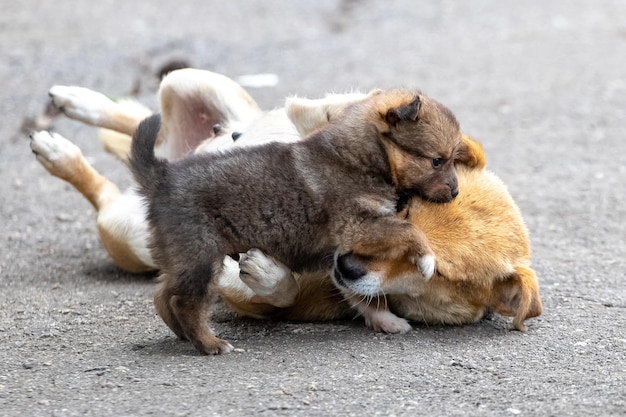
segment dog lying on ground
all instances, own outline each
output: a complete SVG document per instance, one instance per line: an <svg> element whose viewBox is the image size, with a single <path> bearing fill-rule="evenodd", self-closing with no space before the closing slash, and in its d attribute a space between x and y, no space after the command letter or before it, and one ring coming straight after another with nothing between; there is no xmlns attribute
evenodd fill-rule
<svg viewBox="0 0 626 417"><path fill-rule="evenodd" d="M460 196L454 204L434 205L412 200L404 210L424 230L437 256L438 267L445 268L451 279L438 272L429 282L415 283L420 276L415 267L405 265L401 259L394 262L348 256L343 258L339 271L351 267L350 277L370 277L367 267L386 285L395 282L406 287L406 293L395 293L388 297L364 295L379 304L388 301L391 308L403 317L429 323L459 324L477 321L488 309L514 318L514 328L525 330L524 320L541 314L541 305L536 277L529 267L530 257L527 233L518 210L505 188L494 175L484 169L484 156L478 144L465 136L464 142L476 145L472 170L459 165ZM212 152L232 146L250 146L266 140L294 141L327 123L349 103L364 98L359 94L331 96L320 100L288 99L286 109L263 113L243 89L227 77L205 71L187 69L175 72L163 80L160 91L163 123L155 149L156 154L172 160L180 159L189 150ZM239 265L227 257L217 283L217 290L229 306L238 313L254 317L279 317L295 320L320 320L340 318L352 313L325 270L294 274L283 265L254 250L243 256ZM157 269L148 249L148 229L145 209L134 190L124 193L90 166L76 146L58 134L39 132L32 136L31 147L44 167L52 174L68 181L92 203L98 212L97 225L103 245L117 265L131 273ZM53 87L50 92L53 100L69 117L111 130L104 135L106 148L123 161L127 161L130 148L130 137L141 120L150 113L147 109L126 103L115 103L99 93L76 87ZM471 236L461 242L461 249L454 251L459 239L447 239L449 220L446 209L466 200L463 190L470 186L481 188L478 198L472 200L478 214L483 209L515 220L507 223L494 223L498 231L482 229L481 216L467 216L467 222L480 221ZM408 330L408 324L401 319L367 324L379 330L393 332ZM420 225L418 220L436 206L439 212L427 226ZM227 132L246 131L235 143ZM508 251L492 250L510 242ZM454 261L459 255L463 262L455 269ZM492 244L482 245L486 237L491 237ZM215 133L213 126L219 123L223 127ZM469 205L460 203L459 212ZM421 216L414 216L417 207Z"/></svg>
<svg viewBox="0 0 626 417"><path fill-rule="evenodd" d="M380 315L393 313L408 320L436 324L462 324L476 322L490 312L513 317L513 328L526 332L525 319L541 315L542 307L536 275L530 267L530 249L527 232L519 210L501 180L494 174L485 170L483 158L479 166L473 168L458 164L459 194L453 203L442 205L412 199L401 213L425 233L437 257L437 271L432 279L425 281L408 260L386 260L362 258L352 254L342 256L336 263L334 281L324 272L297 275L283 265L253 249L240 258L241 275L255 290L233 278L237 274L226 274L230 281L221 283L220 293L230 308L241 315L259 318L281 318L295 320L327 320L354 317L353 307L360 311L367 305L383 306ZM368 326L378 331L401 332L411 330L408 322L392 317L386 323L383 316L372 322L366 311L361 311ZM346 296L353 301L351 305L345 302Z"/></svg>
<svg viewBox="0 0 626 417"><path fill-rule="evenodd" d="M314 133L295 143L269 143L252 148L233 149L217 154L195 154L171 163L154 157L154 148L160 129L160 115L151 116L140 124L132 140L130 167L148 204L152 252L161 273L155 304L159 315L176 335L191 342L203 354L223 353L231 348L228 343L216 337L208 326L213 282L221 272L224 258L258 248L297 271L330 269L333 253L351 253L384 259L408 259L420 268L426 280L434 273L433 254L424 235L411 223L396 215L398 195L417 195L431 202L450 202L458 193L454 162L468 155L456 118L444 106L418 92L406 90L377 90L346 106L340 114Z"/></svg>

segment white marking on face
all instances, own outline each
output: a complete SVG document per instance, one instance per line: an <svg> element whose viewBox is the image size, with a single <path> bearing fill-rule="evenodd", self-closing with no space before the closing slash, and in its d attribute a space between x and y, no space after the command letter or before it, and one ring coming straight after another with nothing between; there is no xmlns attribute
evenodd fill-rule
<svg viewBox="0 0 626 417"><path fill-rule="evenodd" d="M360 278L352 281L344 280L342 282L345 287L357 294L368 296L373 296L378 295L381 291L381 276L376 273L368 273Z"/></svg>

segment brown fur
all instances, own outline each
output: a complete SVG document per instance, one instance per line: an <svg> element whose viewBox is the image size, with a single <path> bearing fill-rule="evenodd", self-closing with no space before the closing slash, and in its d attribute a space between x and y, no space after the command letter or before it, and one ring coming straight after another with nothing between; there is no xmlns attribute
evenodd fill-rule
<svg viewBox="0 0 626 417"><path fill-rule="evenodd" d="M453 232L447 241L448 224L459 214L469 222L476 217L464 213L461 207L455 212L448 209L457 203L442 205L410 203L408 213L432 217L426 235L434 246L441 268L448 276L438 274L424 283L414 265L401 260L396 262L376 260L366 266L384 271L388 286L405 286L406 293L395 293L387 298L394 312L415 320L430 323L458 324L476 321L489 309L514 318L514 328L525 329L524 320L542 313L536 276L528 266L530 259L527 234L517 208L504 187L495 177L484 170L485 156L479 143L465 138L463 147L458 150L458 158L479 170L459 169L460 199L468 187L482 190L474 208L488 206L497 220L511 211L514 222L497 224L494 237L489 238L492 229L477 229L470 239L464 239L462 248L454 248L460 238ZM129 211L134 213L140 205L137 200L121 194L114 185L93 169L74 145L55 134L49 138L42 134L30 143L37 158L50 173L73 184L98 210L98 229L106 250L117 265L131 272L137 272L156 269L153 260L146 255L144 237L147 233L144 218L129 216ZM206 103L206 107L194 106L199 111L188 126L202 126L208 149L214 138L210 124L215 120L229 128L242 128L247 133L250 122L260 115L258 107L238 84L224 76L206 71L188 69L174 72L165 78L161 86L164 131L181 129L178 108L186 108L185 100L191 96ZM255 317L275 317L294 320L330 320L345 317L354 317L354 313L325 271L296 274L295 302L283 293L274 294L275 298L285 297L279 303L241 289L219 283L215 289L232 309L243 315ZM130 135L148 111L144 108L129 108L120 103L113 103L100 94L83 89L61 87L50 90L54 102L70 117ZM330 96L323 100L289 99L287 113L302 136L325 126L329 119L336 117L347 103L365 97L358 94ZM106 148L126 163L130 145L130 136L114 135L108 130L102 138ZM164 149L159 154L175 159L182 157L191 145L179 146L177 138L160 135L159 140ZM489 252L502 241L506 247L508 240L501 233L513 233L513 243L519 243L519 251ZM278 120L267 132L258 137L251 131L251 143L261 138L276 136L272 131L288 122ZM392 142L387 144L390 154L398 153L396 165L402 165L402 151L392 148ZM165 321L175 326L174 319L166 317L171 307L161 307ZM232 280L244 287L236 271ZM520 264L512 269L508 263L512 260L518 260ZM446 262L458 255L460 264ZM375 299L371 302L383 305L385 300ZM485 236L493 243L483 245ZM59 150L58 144L72 145ZM208 115L210 123L201 122ZM467 251L468 244L477 249ZM268 121L258 120L262 127ZM170 294L171 303L178 300Z"/></svg>
<svg viewBox="0 0 626 417"><path fill-rule="evenodd" d="M130 163L134 175L149 203L148 217L152 230L152 253L163 276L155 300L157 310L166 323L179 337L189 339L201 353L212 354L228 351L229 345L215 337L204 319L210 309L207 288L221 272L223 256L259 248L296 270L327 265L335 250L388 259L408 258L415 262L432 253L424 236L414 225L395 216L396 193L418 194L434 201L450 201L456 195L457 186L453 163L463 145L458 125L451 112L430 98L408 90L376 91L364 99L347 106L340 115L310 137L296 143L271 143L251 150L239 149L220 155L198 155L173 163L155 159L152 148L158 135L159 119L154 116L141 123L133 139ZM442 162L435 167L434 159Z"/></svg>
<svg viewBox="0 0 626 417"><path fill-rule="evenodd" d="M469 150L469 163L457 166L460 192L455 201L447 204L435 204L413 199L402 214L425 233L437 257L437 272L431 280L425 282L410 259L397 260L356 258L364 273L375 273L382 277L381 292L386 293L386 299L372 299L371 304L381 303L379 308L389 307L394 313L411 320L435 324L463 324L477 321L490 311L513 318L513 328L522 331L526 330L525 320L541 315L542 307L537 278L530 266L530 246L527 231L519 210L504 185L495 175L484 169L485 157L480 144L465 135L464 140ZM319 276L312 279L305 275L297 279L302 292L309 296L308 308L297 308L298 304L286 308L271 308L260 302L249 304L239 301L235 310L251 316L269 317L278 316L290 319L317 320L347 317L345 305L338 307L337 295L329 285L331 277L327 276L319 283ZM224 287L221 292L224 299L231 305L234 291ZM358 301L363 301L363 296L355 296Z"/></svg>

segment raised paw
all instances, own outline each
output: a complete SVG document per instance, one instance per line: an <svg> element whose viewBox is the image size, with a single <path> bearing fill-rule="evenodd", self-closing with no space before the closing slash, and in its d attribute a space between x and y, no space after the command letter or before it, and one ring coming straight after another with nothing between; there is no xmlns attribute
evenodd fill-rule
<svg viewBox="0 0 626 417"><path fill-rule="evenodd" d="M297 296L299 289L298 285L290 269L284 265L270 257L266 256L263 252L257 249L252 249L240 256L239 264L240 272L240 279L251 289L258 295L271 304L277 307L285 307L293 305Z"/></svg>
<svg viewBox="0 0 626 417"><path fill-rule="evenodd" d="M387 310L379 310L369 309L363 313L363 315L367 326L373 329L374 331L387 333L400 334L406 333L413 329L406 319L399 317Z"/></svg>
<svg viewBox="0 0 626 417"><path fill-rule="evenodd" d="M81 151L78 147L62 136L56 133L52 133L45 131L34 132L30 136L30 147L39 162L53 175L63 179L68 180L77 172L80 164L84 162L83 156Z"/></svg>
<svg viewBox="0 0 626 417"><path fill-rule="evenodd" d="M109 112L111 108L115 106L114 102L103 94L94 91L86 88L73 86L61 86L57 85L52 87L49 91L49 95L54 105L70 118L94 125L100 126L103 120Z"/></svg>
<svg viewBox="0 0 626 417"><path fill-rule="evenodd" d="M409 258L411 262L417 266L424 279L427 281L430 280L436 271L436 260L434 254L430 253L425 255L416 255Z"/></svg>

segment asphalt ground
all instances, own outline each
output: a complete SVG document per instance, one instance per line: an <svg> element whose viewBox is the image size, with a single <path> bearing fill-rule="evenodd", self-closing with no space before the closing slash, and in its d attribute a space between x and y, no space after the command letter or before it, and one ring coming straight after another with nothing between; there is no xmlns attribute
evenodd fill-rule
<svg viewBox="0 0 626 417"><path fill-rule="evenodd" d="M0 416L269 415L285 416L416 415L441 416L557 416L626 415L626 140L626 3L620 0L499 2L314 0L294 2L241 0L170 2L1 0L0 5L0 377ZM319 96L326 92L399 86L417 87L452 108L465 131L484 143L490 168L503 178L521 208L532 236L534 266L540 278L544 315L530 321L527 334L508 330L509 321L494 316L474 325L451 327L416 325L414 331L402 336L375 335L359 322L301 323L243 320L223 310L216 316L216 328L238 351L219 357L198 356L190 344L178 342L152 310L153 276L127 274L112 265L98 240L92 207L68 185L48 175L29 151L27 132L47 105L47 89L54 84L81 85L115 96L133 94L146 105L155 106L156 71L164 62L181 56L197 67L236 76L271 72L279 77L276 86L249 89L264 108L279 106L287 94ZM101 150L94 129L60 117L54 120L54 129L78 144L97 169L122 186L131 184L126 168Z"/></svg>

